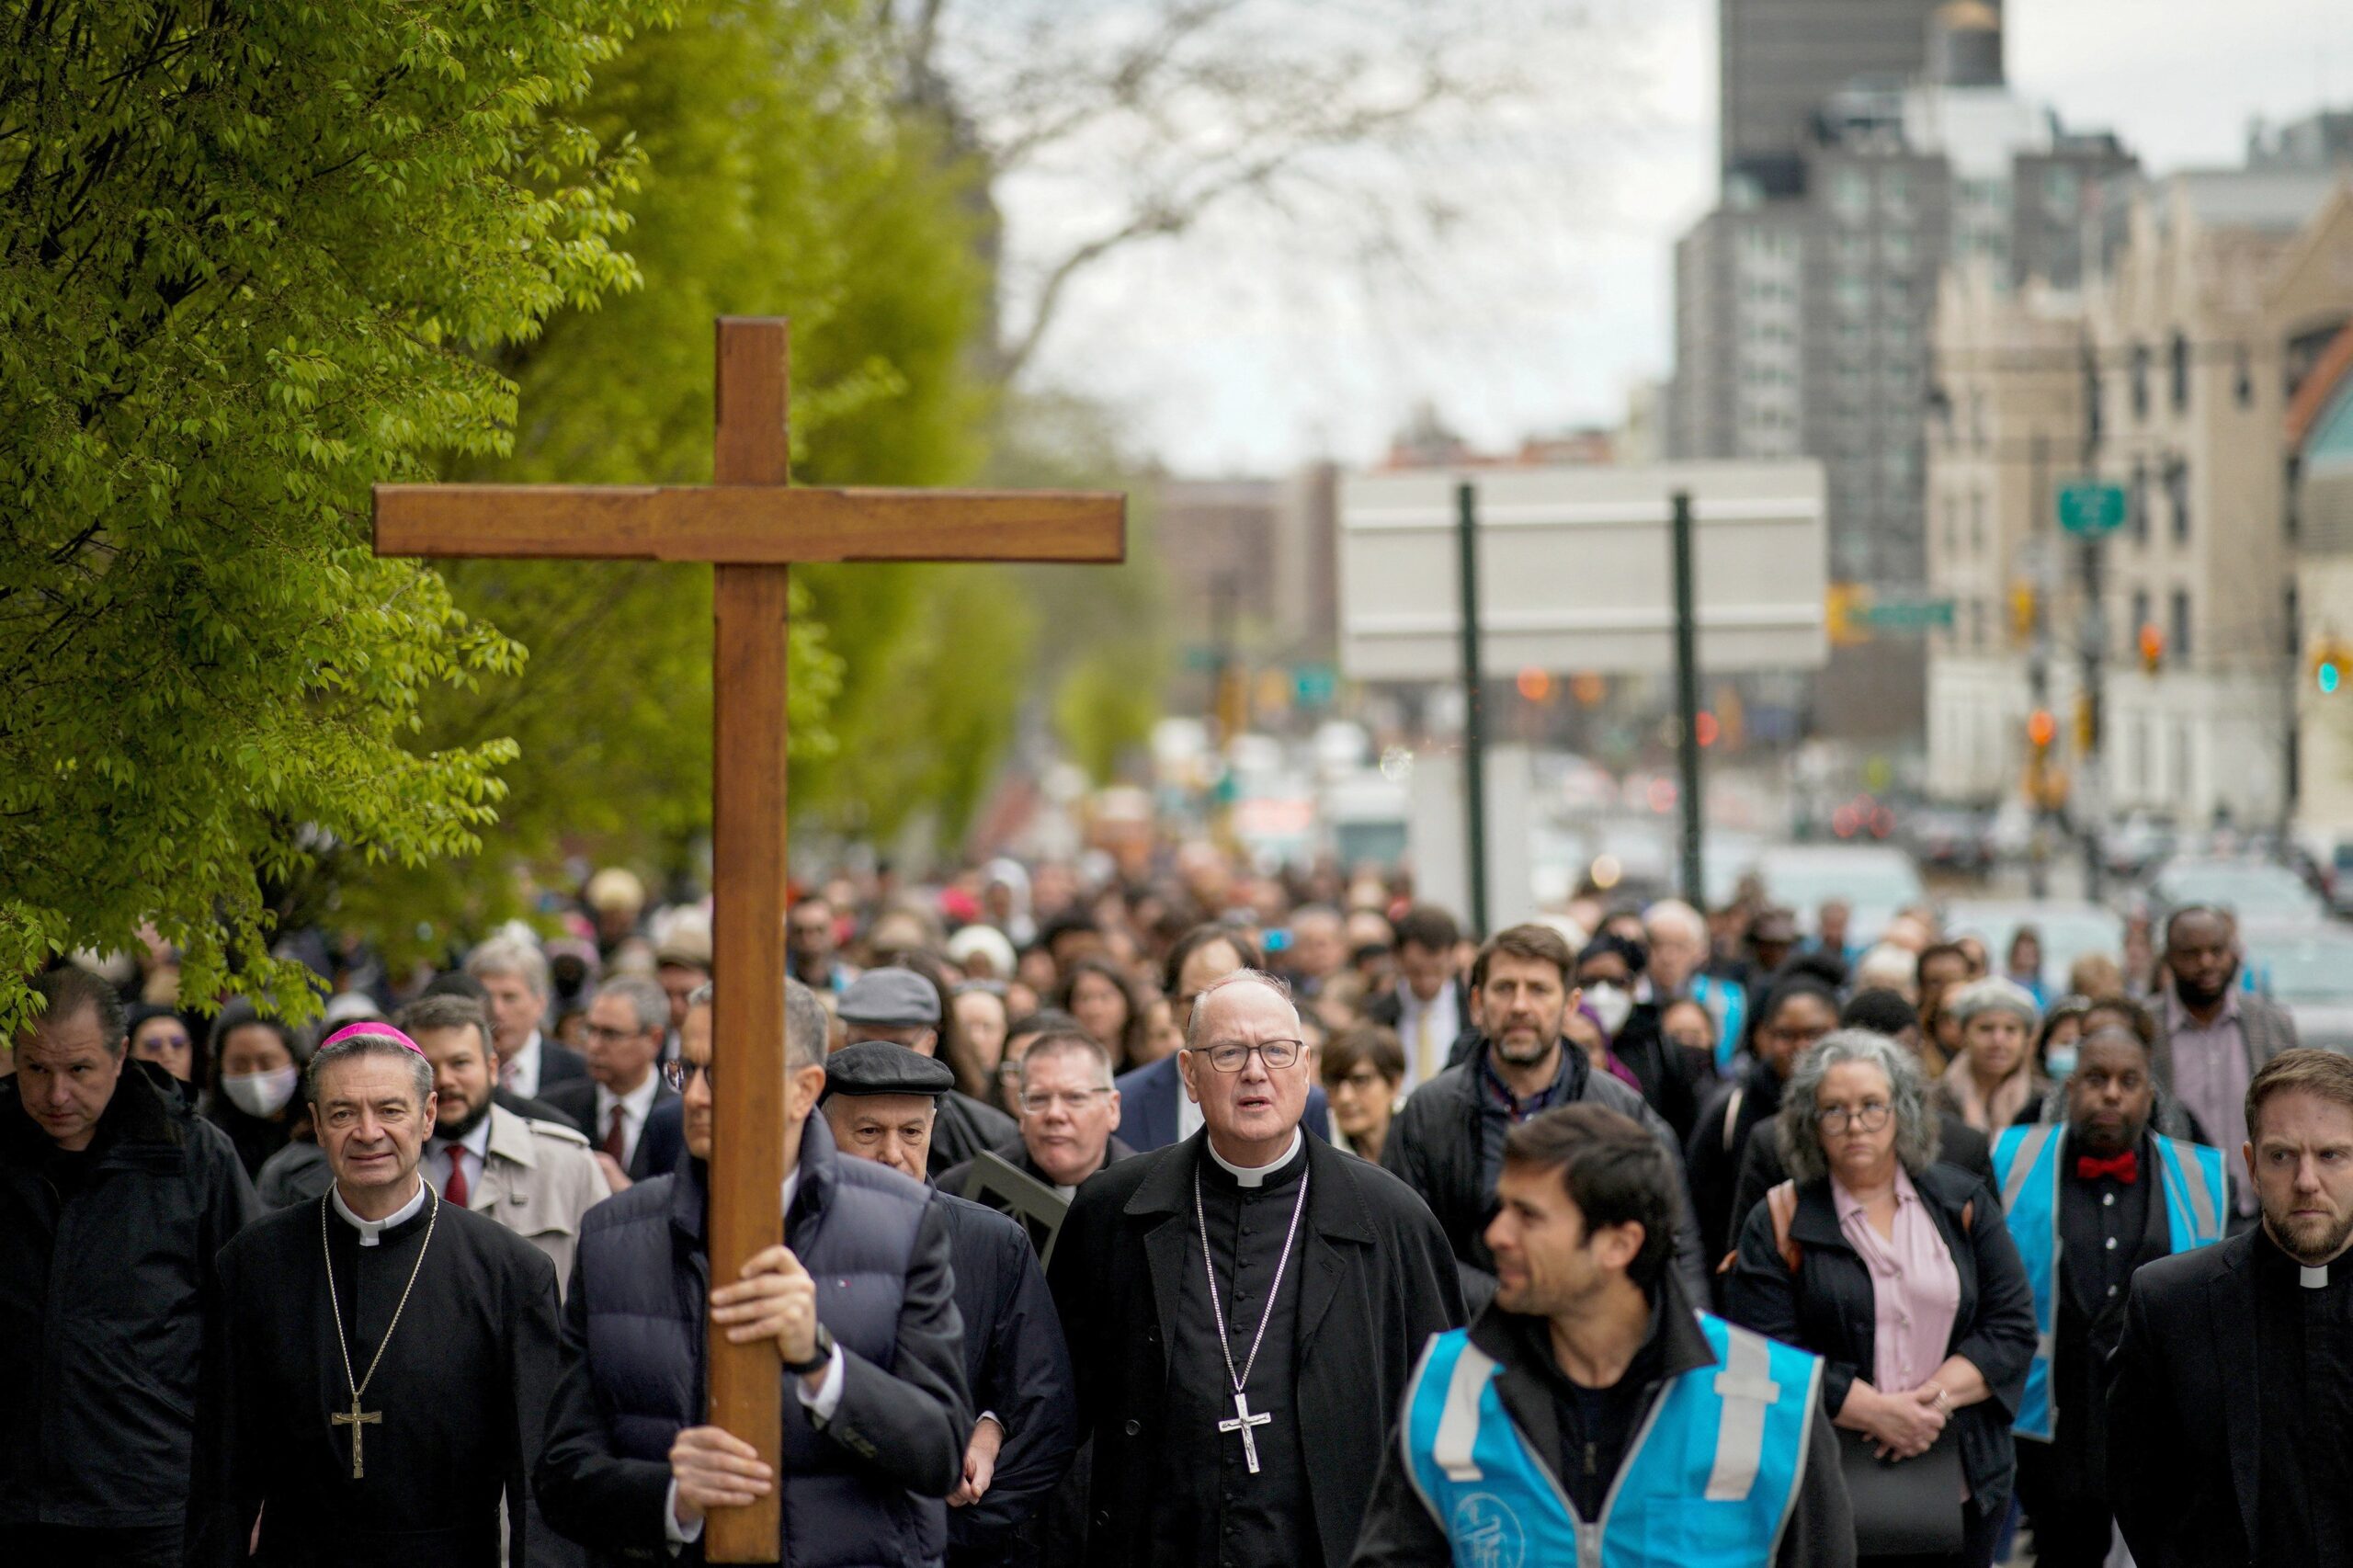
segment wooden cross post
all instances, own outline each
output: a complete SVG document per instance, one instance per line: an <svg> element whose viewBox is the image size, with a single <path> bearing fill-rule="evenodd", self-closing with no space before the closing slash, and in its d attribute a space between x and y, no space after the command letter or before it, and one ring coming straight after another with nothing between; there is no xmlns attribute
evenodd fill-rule
<svg viewBox="0 0 2353 1568"><path fill-rule="evenodd" d="M381 485L375 490L374 546L381 556L693 560L715 564L714 736L714 1052L727 1066L715 1103L708 1234L712 1281L733 1280L747 1257L779 1241L785 1029L787 604L790 562L1115 562L1124 560L1124 498L1117 494L788 488L788 323L773 318L722 318L717 326L715 483L703 486ZM783 1378L772 1346L733 1346L714 1335L709 1343L710 1422L751 1442L782 1481L779 1456ZM778 1496L774 1490L759 1506L715 1511L708 1524L706 1556L722 1563L776 1562L779 1540Z"/></svg>

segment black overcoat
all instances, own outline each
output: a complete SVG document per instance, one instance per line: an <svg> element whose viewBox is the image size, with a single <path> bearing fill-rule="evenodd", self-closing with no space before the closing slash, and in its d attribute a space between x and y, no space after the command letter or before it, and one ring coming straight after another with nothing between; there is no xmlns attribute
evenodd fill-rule
<svg viewBox="0 0 2353 1568"><path fill-rule="evenodd" d="M2256 1346L2256 1232L2249 1231L2213 1244L2161 1259L2136 1271L2129 1289L2122 1337L2109 1365L2107 1474L2109 1496L2134 1560L2145 1568L2232 1568L2258 1562L2261 1390Z"/></svg>
<svg viewBox="0 0 2353 1568"><path fill-rule="evenodd" d="M1309 1489L1325 1568L1343 1568L1358 1538L1391 1422L1417 1358L1432 1335L1458 1325L1463 1316L1455 1265L1446 1237L1422 1199L1392 1175L1312 1137L1305 1140L1311 1186L1299 1256L1298 1410L1308 1445ZM1199 1265L1193 1210L1193 1176L1204 1152L1205 1132L1104 1169L1081 1187L1060 1236L1049 1278L1069 1343L1080 1393L1080 1435L1095 1440L1086 1562L1109 1568L1146 1560L1154 1497L1169 1481L1163 1439L1173 1312L1184 1270Z"/></svg>

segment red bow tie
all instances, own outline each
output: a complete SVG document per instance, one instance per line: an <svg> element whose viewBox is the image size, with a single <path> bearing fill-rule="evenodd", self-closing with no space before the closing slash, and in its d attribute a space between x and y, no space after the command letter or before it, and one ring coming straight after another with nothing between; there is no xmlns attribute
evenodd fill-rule
<svg viewBox="0 0 2353 1568"><path fill-rule="evenodd" d="M2087 1155L2079 1155L2076 1162L2076 1172L2080 1179L2090 1180L2110 1176L2125 1185L2137 1182L2138 1168L2137 1151L2129 1151L2112 1157L2104 1159Z"/></svg>

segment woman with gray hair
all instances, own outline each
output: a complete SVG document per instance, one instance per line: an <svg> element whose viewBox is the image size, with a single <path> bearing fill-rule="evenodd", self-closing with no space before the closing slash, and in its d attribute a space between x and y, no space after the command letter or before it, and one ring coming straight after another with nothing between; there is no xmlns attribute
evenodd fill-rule
<svg viewBox="0 0 2353 1568"><path fill-rule="evenodd" d="M2039 1071L2032 1048L2040 1020L2040 1010L2026 989L2001 977L1986 977L1965 985L1943 999L1943 1008L1960 1028L1961 1049L1932 1092L1934 1103L1991 1137L2012 1125L2029 1107L2038 1107L2051 1082Z"/></svg>
<svg viewBox="0 0 2353 1568"><path fill-rule="evenodd" d="M1725 1299L1729 1319L1824 1358L1824 1404L1841 1431L1855 1496L1859 1562L1987 1568L2009 1500L2016 1460L2010 1429L2037 1339L2030 1288L1995 1197L1972 1174L1935 1163L1938 1134L1926 1081L1912 1054L1883 1035L1850 1028L1826 1036L1798 1061L1777 1113L1790 1176L1745 1217ZM1922 1555L1917 1537L1899 1545L1898 1523L1925 1517L1938 1527L1938 1548ZM1919 1460L1933 1449L1939 1454L1893 1485L1885 1463ZM1948 1525L1936 1510L1966 1488Z"/></svg>

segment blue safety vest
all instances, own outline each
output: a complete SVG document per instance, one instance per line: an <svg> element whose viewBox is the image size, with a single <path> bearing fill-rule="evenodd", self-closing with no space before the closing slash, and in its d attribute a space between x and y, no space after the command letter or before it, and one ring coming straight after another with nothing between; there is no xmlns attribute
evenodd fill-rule
<svg viewBox="0 0 2353 1568"><path fill-rule="evenodd" d="M2052 1380L2061 1252L2059 1184L2066 1140L2063 1123L2006 1129L1995 1142L1992 1158L2008 1223L2032 1289L2039 1340L2013 1429L2018 1436L2047 1441L2052 1439L2056 1415ZM2174 1140L2152 1131L2172 1252L2182 1253L2222 1239L2230 1209L2224 1154L2218 1149Z"/></svg>
<svg viewBox="0 0 2353 1568"><path fill-rule="evenodd" d="M1425 1503L1449 1536L1456 1568L1768 1568L1795 1506L1819 1401L1822 1362L1812 1355L1699 1312L1697 1319L1718 1361L1676 1377L1655 1400L1608 1490L1598 1519L1580 1519L1550 1467L1550 1459L1533 1455L1500 1402L1497 1367L1461 1329L1435 1336L1408 1386L1401 1438L1408 1471Z"/></svg>
<svg viewBox="0 0 2353 1568"><path fill-rule="evenodd" d="M1746 992L1739 983L1699 972L1689 981L1690 998L1708 1008L1717 1020L1718 1035L1715 1051L1715 1064L1720 1074L1728 1071L1740 1048L1745 1028L1747 1001Z"/></svg>

